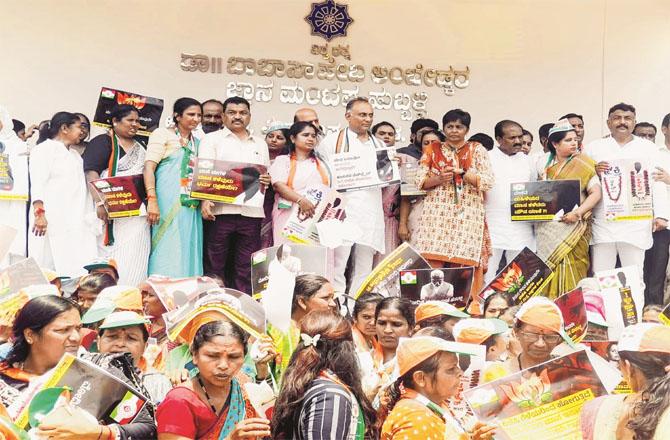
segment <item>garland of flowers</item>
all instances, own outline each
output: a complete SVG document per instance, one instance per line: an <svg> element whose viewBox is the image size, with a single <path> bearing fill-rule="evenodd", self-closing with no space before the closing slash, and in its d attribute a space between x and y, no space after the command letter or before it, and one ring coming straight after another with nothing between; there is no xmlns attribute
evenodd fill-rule
<svg viewBox="0 0 670 440"><path fill-rule="evenodd" d="M637 174L633 171L630 172L631 185L631 189L633 197L640 197L642 198L647 197L651 194L650 189L648 171L644 169L642 179L639 178ZM638 196L638 189L641 189L642 183L644 187L644 193Z"/></svg>
<svg viewBox="0 0 670 440"><path fill-rule="evenodd" d="M607 175L604 176L604 185L608 196L611 201L616 202L620 199L622 191L622 178L621 174L617 174L618 183L618 193L616 197L617 198L612 197L610 189L609 183L608 183L611 178L611 176Z"/></svg>

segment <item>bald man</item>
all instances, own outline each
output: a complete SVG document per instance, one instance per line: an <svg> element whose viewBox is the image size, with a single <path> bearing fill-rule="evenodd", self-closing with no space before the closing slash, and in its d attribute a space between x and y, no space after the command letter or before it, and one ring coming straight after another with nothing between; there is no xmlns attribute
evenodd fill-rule
<svg viewBox="0 0 670 440"><path fill-rule="evenodd" d="M324 136L323 130L320 124L319 118L317 112L313 109L308 107L304 107L297 110L294 116L294 123L299 122L309 122L316 126L319 131L318 135L320 139Z"/></svg>

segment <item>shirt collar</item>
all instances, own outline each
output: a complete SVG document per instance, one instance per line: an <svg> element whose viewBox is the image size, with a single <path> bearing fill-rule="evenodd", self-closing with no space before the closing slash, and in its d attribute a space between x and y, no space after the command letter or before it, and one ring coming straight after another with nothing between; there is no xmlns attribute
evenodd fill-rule
<svg viewBox="0 0 670 440"><path fill-rule="evenodd" d="M223 137L226 137L233 136L242 142L248 142L246 141L256 142L258 141L254 135L247 129L247 132L249 135L247 139L243 141L238 138L231 130L224 126L222 130L221 131Z"/></svg>

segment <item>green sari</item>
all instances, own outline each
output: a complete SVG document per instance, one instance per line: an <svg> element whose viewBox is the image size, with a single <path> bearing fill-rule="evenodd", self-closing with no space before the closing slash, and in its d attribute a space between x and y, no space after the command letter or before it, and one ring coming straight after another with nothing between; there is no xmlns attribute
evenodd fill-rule
<svg viewBox="0 0 670 440"><path fill-rule="evenodd" d="M535 229L537 242L537 253L554 272L554 276L545 288L544 296L554 299L561 295L574 289L579 281L587 276L589 264L589 244L591 237L591 213L589 212L579 221L573 224L554 221L536 223ZM546 180L580 180L581 202L586 198L589 181L596 175L595 162L585 155L578 154L573 156L563 164L551 163L546 169Z"/></svg>

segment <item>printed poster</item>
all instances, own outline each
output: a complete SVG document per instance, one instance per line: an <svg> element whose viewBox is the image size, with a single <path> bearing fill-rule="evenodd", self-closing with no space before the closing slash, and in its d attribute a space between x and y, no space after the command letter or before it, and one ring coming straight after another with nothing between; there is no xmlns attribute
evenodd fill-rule
<svg viewBox="0 0 670 440"><path fill-rule="evenodd" d="M127 424L132 422L142 409L149 399L122 381L91 362L66 353L44 382L26 391L31 399L38 392L47 388L70 386L72 398L70 402L73 406L83 409L105 424ZM18 409L15 423L22 428L27 428L29 420L28 407L29 400L23 407Z"/></svg>
<svg viewBox="0 0 670 440"><path fill-rule="evenodd" d="M516 304L521 304L526 302L530 298L541 292L554 275L553 271L548 267L544 261L528 248L526 247L500 272L496 276L489 284L484 287L479 296L483 300L491 294L495 292L500 292L509 294L513 299Z"/></svg>
<svg viewBox="0 0 670 440"><path fill-rule="evenodd" d="M307 198L315 207L314 216L308 217L300 213L298 205L294 202L291 208L292 212L285 225L282 234L290 240L300 244L321 244L322 239L319 235L320 223L330 220L335 220L341 224L346 219L346 200L341 194L334 190L325 186L321 186L316 188L309 188L302 192L302 196Z"/></svg>
<svg viewBox="0 0 670 440"><path fill-rule="evenodd" d="M619 371L619 362L620 358L618 352L618 341L584 341L583 344L590 347L592 352L598 355L603 359L611 366ZM614 394L626 394L633 393L628 383L623 379L612 392Z"/></svg>
<svg viewBox="0 0 670 440"><path fill-rule="evenodd" d="M92 181L91 183L103 200L110 219L141 216L146 216L146 192L144 184L143 175L139 174L137 175L108 177Z"/></svg>
<svg viewBox="0 0 670 440"><path fill-rule="evenodd" d="M401 270L399 275L400 277L400 296L416 302L433 300L437 300L447 302L458 308L464 308L470 296L471 287L474 276L474 267L464 267L462 268L420 269L416 270Z"/></svg>
<svg viewBox="0 0 670 440"><path fill-rule="evenodd" d="M618 160L608 161L610 167L602 174L601 179L603 195L603 205L605 217L608 221L624 221L653 219L653 213L652 184L653 186L652 173L653 168L651 164L630 159L626 160Z"/></svg>
<svg viewBox="0 0 670 440"><path fill-rule="evenodd" d="M586 351L581 350L463 392L477 419L486 423L497 424L496 439L513 440L581 440L580 419L580 412L585 403L597 397L607 394L608 390L594 368Z"/></svg>
<svg viewBox="0 0 670 440"><path fill-rule="evenodd" d="M644 305L644 289L638 266L628 266L624 267L595 273L604 303L606 321L609 326L608 331L609 339L618 340L620 334L624 327L638 323L641 318Z"/></svg>
<svg viewBox="0 0 670 440"><path fill-rule="evenodd" d="M400 277L400 271L409 270L430 269L430 266L420 254L406 242L404 242L382 260L366 278L356 293L354 300L364 293L373 292L378 293L386 297L395 296L401 296L400 285L399 281Z"/></svg>
<svg viewBox="0 0 670 440"><path fill-rule="evenodd" d="M18 293L20 289L32 285L49 284L48 280L35 260L31 257L20 261L1 270L0 273L0 299L13 294Z"/></svg>
<svg viewBox="0 0 670 440"><path fill-rule="evenodd" d="M329 164L333 175L334 188L341 192L388 186L400 183L400 173L397 162L393 160L395 149L391 148L380 148L373 152L344 152L335 154L331 159Z"/></svg>
<svg viewBox="0 0 670 440"><path fill-rule="evenodd" d="M565 214L570 212L580 204L580 180L552 180L550 181L540 181L517 183L510 183L510 190L511 194L510 203L511 221L546 221L559 220Z"/></svg>
<svg viewBox="0 0 670 440"><path fill-rule="evenodd" d="M202 292L220 287L213 279L206 277L169 278L169 277L157 275L151 275L146 281L153 290L167 311L171 311L186 304L192 298Z"/></svg>
<svg viewBox="0 0 670 440"><path fill-rule="evenodd" d="M179 333L196 317L211 310L220 312L233 322L259 340L265 333L265 312L262 305L243 292L228 288L217 288L217 292L207 291L201 291L193 296L184 304L175 309L163 314L168 338L172 341L178 341Z"/></svg>
<svg viewBox="0 0 670 440"><path fill-rule="evenodd" d="M577 288L558 297L554 301L560 310L563 318L565 330L569 337L576 343L580 342L585 337L588 326L588 320L583 293L581 288Z"/></svg>
<svg viewBox="0 0 670 440"><path fill-rule="evenodd" d="M5 200L13 200L28 201L29 197L28 184L28 164L27 162L28 154L26 149L23 153L17 152L10 154L8 147L5 143L0 142L0 201Z"/></svg>
<svg viewBox="0 0 670 440"><path fill-rule="evenodd" d="M330 279L330 274L328 273L327 254L327 248L320 246L315 246L296 244L288 244L286 243L279 246L275 246L260 250L252 254L251 269L252 295L262 294L266 290L269 278L278 266L282 266L295 276L308 273L320 275Z"/></svg>
<svg viewBox="0 0 670 440"><path fill-rule="evenodd" d="M146 145L149 135L159 126L160 120L164 105L164 101L160 99L106 87L103 87L100 92L93 122L96 126L107 129L111 128L110 116L112 109L118 105L125 104L131 105L138 109L140 126L136 138Z"/></svg>
<svg viewBox="0 0 670 440"><path fill-rule="evenodd" d="M400 176L401 180L400 189L401 196L422 196L426 194L426 192L417 188L415 182L415 178L419 167L419 163L414 161L406 160L400 166Z"/></svg>
<svg viewBox="0 0 670 440"><path fill-rule="evenodd" d="M665 306L659 315L659 319L661 323L665 324L670 326L670 302L669 304Z"/></svg>
<svg viewBox="0 0 670 440"><path fill-rule="evenodd" d="M262 207L265 199L265 188L260 182L259 177L268 172L264 165L224 161L196 158L195 163L190 196L195 199L206 200L229 204L258 207Z"/></svg>

